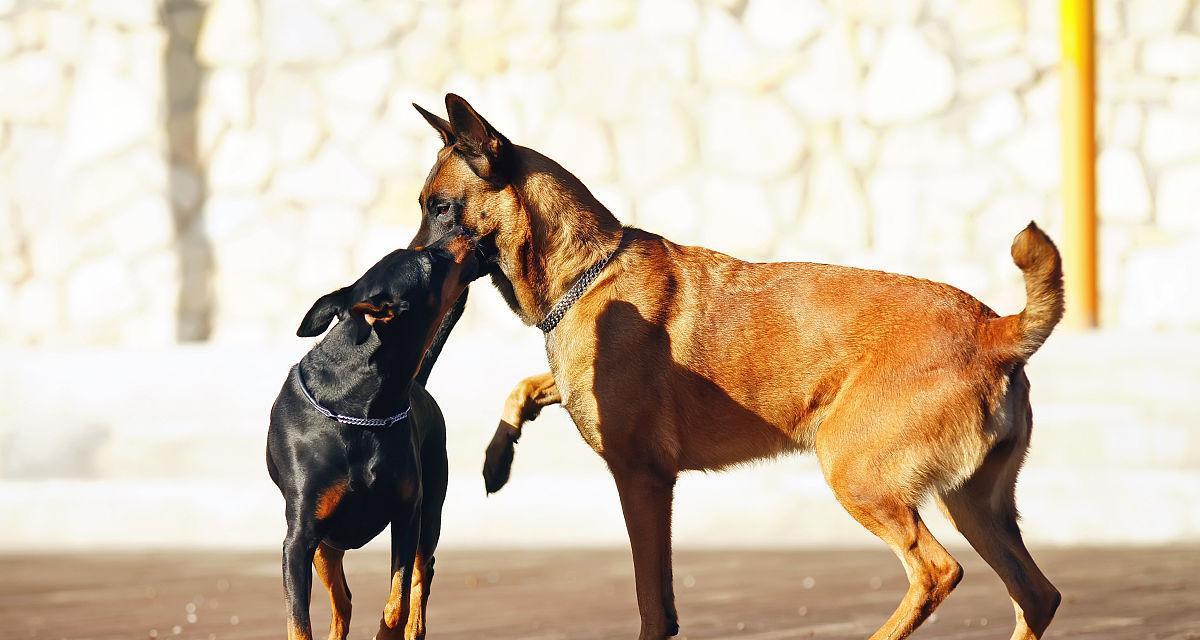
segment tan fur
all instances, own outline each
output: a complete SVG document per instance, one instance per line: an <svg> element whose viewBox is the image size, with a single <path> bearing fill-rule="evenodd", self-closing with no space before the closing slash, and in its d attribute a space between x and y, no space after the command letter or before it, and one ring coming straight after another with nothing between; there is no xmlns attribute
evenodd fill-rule
<svg viewBox="0 0 1200 640"><path fill-rule="evenodd" d="M493 278L515 312L529 325L538 322L583 270L614 249L624 233L623 248L545 341L557 393L586 442L606 461L616 481L632 545L643 640L664 638L677 632L670 568L670 511L674 478L685 469L716 469L792 451L814 451L834 494L852 516L892 547L910 575L910 589L896 611L872 638L905 638L958 583L962 569L922 524L916 507L927 495L938 495L1007 583L1023 619L1013 638L1038 638L1054 611L1047 603L1058 596L1024 552L1011 505L1012 486L1029 438L1027 384L1022 363L1045 338L1061 313L1061 272L1053 245L1033 224L1018 237L1012 253L1029 281L1030 305L1024 314L1002 319L973 297L948 285L890 273L811 263L748 263L705 248L682 246L642 229L625 228L566 170L531 149L500 144L496 157L472 155L479 145L453 146L462 136L498 135L482 120L464 128L461 98L447 98L454 126L422 192L422 202L433 195L466 200L461 222L472 234L495 242L500 273ZM525 405L534 389L551 398L544 384L516 390L505 411ZM975 504L979 491L1001 496ZM483 180L476 170L482 163L491 179Z"/></svg>
<svg viewBox="0 0 1200 640"><path fill-rule="evenodd" d="M318 520L322 520L326 519L332 515L348 490L348 479L342 478L325 489L320 492L317 499L315 510L315 515Z"/></svg>
<svg viewBox="0 0 1200 640"><path fill-rule="evenodd" d="M348 634L352 608L350 591L344 574L343 563L344 551L328 546L322 541L315 552L313 562L316 574L329 592L332 615L328 640L345 640Z"/></svg>

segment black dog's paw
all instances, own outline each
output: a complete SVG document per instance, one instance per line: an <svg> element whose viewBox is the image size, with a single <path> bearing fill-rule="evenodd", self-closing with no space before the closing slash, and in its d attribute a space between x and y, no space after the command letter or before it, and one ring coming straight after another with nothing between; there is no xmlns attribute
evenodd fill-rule
<svg viewBox="0 0 1200 640"><path fill-rule="evenodd" d="M515 443L518 437L518 430L507 422L501 421L486 451L483 472L487 494L496 493L506 484L510 477L515 451Z"/></svg>

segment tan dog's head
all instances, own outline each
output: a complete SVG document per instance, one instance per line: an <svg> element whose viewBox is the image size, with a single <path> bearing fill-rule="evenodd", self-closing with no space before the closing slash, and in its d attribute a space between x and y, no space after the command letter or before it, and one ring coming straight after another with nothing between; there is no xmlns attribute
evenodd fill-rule
<svg viewBox="0 0 1200 640"><path fill-rule="evenodd" d="M451 227L461 224L474 238L492 240L482 245L487 249L495 249L496 236L514 227L528 228L528 219L513 220L522 213L511 183L516 166L516 148L461 97L450 93L445 100L450 119L446 120L414 104L419 113L430 123L442 138L444 146L438 153L437 159L425 182L419 200L422 210L422 230L415 242L434 240Z"/></svg>
<svg viewBox="0 0 1200 640"><path fill-rule="evenodd" d="M448 121L414 104L415 108L438 133L444 144L425 182L419 200L422 210L422 224L413 244L423 244L434 240L454 226L461 226L476 241L483 259L482 272L488 273L512 309L528 321L557 284L548 264L554 263L563 274L576 274L596 260L597 246L620 231L620 223L604 208L575 176L554 161L529 148L514 145L458 95L446 95Z"/></svg>

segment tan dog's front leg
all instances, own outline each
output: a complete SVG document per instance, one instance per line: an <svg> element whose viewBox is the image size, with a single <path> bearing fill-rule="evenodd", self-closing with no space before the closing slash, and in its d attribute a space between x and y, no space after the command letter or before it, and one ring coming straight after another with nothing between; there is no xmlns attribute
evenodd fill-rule
<svg viewBox="0 0 1200 640"><path fill-rule="evenodd" d="M671 556L671 514L675 477L649 471L619 471L615 468L613 472L627 526L634 562L636 591L641 621L639 640L660 640L677 635L679 630L673 594Z"/></svg>
<svg viewBox="0 0 1200 640"><path fill-rule="evenodd" d="M487 493L493 493L501 489L509 479L515 451L515 445L521 434L524 423L536 419L544 407L562 402L553 375L547 372L526 378L516 385L506 400L501 420L486 451L483 472Z"/></svg>

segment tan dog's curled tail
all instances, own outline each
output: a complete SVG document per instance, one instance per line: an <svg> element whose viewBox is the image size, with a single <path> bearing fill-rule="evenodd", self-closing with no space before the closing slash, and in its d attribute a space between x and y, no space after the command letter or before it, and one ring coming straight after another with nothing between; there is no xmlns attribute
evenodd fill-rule
<svg viewBox="0 0 1200 640"><path fill-rule="evenodd" d="M992 320L991 324L997 352L1002 358L1024 362L1041 347L1063 315L1065 306L1061 257L1053 242L1033 221L1014 238L1011 251L1015 265L1023 271L1027 298L1026 307L1021 313Z"/></svg>

